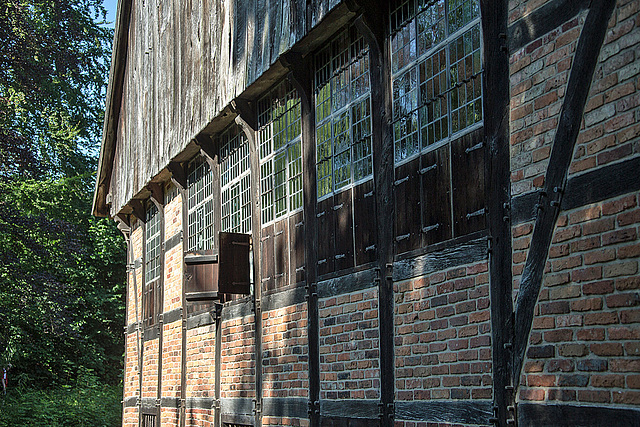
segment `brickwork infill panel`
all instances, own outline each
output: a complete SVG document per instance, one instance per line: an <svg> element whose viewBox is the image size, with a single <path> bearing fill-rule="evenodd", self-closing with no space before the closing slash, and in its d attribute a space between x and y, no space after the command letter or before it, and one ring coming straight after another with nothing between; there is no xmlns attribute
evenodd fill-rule
<svg viewBox="0 0 640 427"><path fill-rule="evenodd" d="M163 346L162 385L162 397L179 397L181 384L181 362L182 340L182 321L177 321L168 324L164 324Z"/></svg>
<svg viewBox="0 0 640 427"><path fill-rule="evenodd" d="M370 288L365 290L319 300L320 377L321 385L320 398L329 400L344 399L380 399L379 335L378 288Z"/></svg>
<svg viewBox="0 0 640 427"><path fill-rule="evenodd" d="M559 217L545 272L544 281L536 309L522 376L519 398L523 400L640 405L640 278L639 274L640 246L640 211L638 194L631 194L566 212Z"/></svg>
<svg viewBox="0 0 640 427"><path fill-rule="evenodd" d="M168 312L180 308L182 301L183 259L183 244L180 243L165 253L164 278L164 312Z"/></svg>
<svg viewBox="0 0 640 427"><path fill-rule="evenodd" d="M182 230L182 197L180 192L175 198L165 205L164 209L165 227L164 234L166 239L170 238Z"/></svg>
<svg viewBox="0 0 640 427"><path fill-rule="evenodd" d="M517 51L510 58L510 75L511 95L510 116L511 170L511 195L516 196L542 188L558 123L577 43L587 12L581 14Z"/></svg>
<svg viewBox="0 0 640 427"><path fill-rule="evenodd" d="M191 408L186 410L186 420L185 427L214 427L214 418L213 411L206 409L201 409Z"/></svg>
<svg viewBox="0 0 640 427"><path fill-rule="evenodd" d="M222 322L221 379L221 398L255 398L255 328L254 315L227 320Z"/></svg>
<svg viewBox="0 0 640 427"><path fill-rule="evenodd" d="M124 409L123 418L123 427L139 427L139 422L138 407L128 407Z"/></svg>
<svg viewBox="0 0 640 427"><path fill-rule="evenodd" d="M138 356L137 335L139 334L135 333L128 334L126 338L125 358L124 377L124 388L123 393L124 399L135 397L139 395Z"/></svg>
<svg viewBox="0 0 640 427"><path fill-rule="evenodd" d="M394 284L395 361L396 399L400 401L439 399L492 399L492 359L489 296L488 263L483 261Z"/></svg>
<svg viewBox="0 0 640 427"><path fill-rule="evenodd" d="M192 329L187 331L187 379L186 392L187 397L214 397L215 393L215 324Z"/></svg>
<svg viewBox="0 0 640 427"><path fill-rule="evenodd" d="M262 335L263 397L302 397L307 398L309 385L308 374L307 302L268 311L262 313L263 337Z"/></svg>
<svg viewBox="0 0 640 427"><path fill-rule="evenodd" d="M156 398L158 389L158 369L159 367L158 360L159 339L155 339L144 342L142 373L142 398Z"/></svg>
<svg viewBox="0 0 640 427"><path fill-rule="evenodd" d="M569 176L600 167L640 153L638 138L640 131L640 68L640 53L637 48L640 41L639 0L619 0L610 21L605 40L600 52L583 119L572 163L569 170Z"/></svg>
<svg viewBox="0 0 640 427"><path fill-rule="evenodd" d="M310 425L309 420L305 419L293 418L266 417L265 417L262 417L262 426L282 426L303 427L307 427Z"/></svg>
<svg viewBox="0 0 640 427"><path fill-rule="evenodd" d="M179 418L179 413L178 409L174 408L162 407L161 410L161 426L178 426Z"/></svg>
<svg viewBox="0 0 640 427"><path fill-rule="evenodd" d="M126 324L130 325L142 320L142 305L141 300L143 288L142 282L143 278L142 273L143 269L140 267L128 273L128 294L129 298L128 300ZM135 283L134 280L134 273L135 275Z"/></svg>

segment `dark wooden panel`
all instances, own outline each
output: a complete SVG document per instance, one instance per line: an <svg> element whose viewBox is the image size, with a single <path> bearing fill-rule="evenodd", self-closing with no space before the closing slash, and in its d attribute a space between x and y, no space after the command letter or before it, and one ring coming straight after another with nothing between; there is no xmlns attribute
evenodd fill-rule
<svg viewBox="0 0 640 427"><path fill-rule="evenodd" d="M299 212L290 216L289 221L290 251L290 262L289 266L290 270L290 283L298 283L305 280L305 231L304 216L303 212Z"/></svg>
<svg viewBox="0 0 640 427"><path fill-rule="evenodd" d="M333 197L329 197L317 203L317 225L318 235L317 242L318 252L317 259L318 275L323 275L334 271L335 267L334 258L335 253L334 248L335 233L334 214L333 205L334 207L334 201Z"/></svg>
<svg viewBox="0 0 640 427"><path fill-rule="evenodd" d="M419 163L419 158L415 159L396 168L395 181L394 180L395 192L395 208L396 214L395 231L396 253L403 253L419 248L421 241L420 196Z"/></svg>
<svg viewBox="0 0 640 427"><path fill-rule="evenodd" d="M483 129L478 129L453 142L451 146L452 166L452 180L454 223L454 236L460 236L484 229L486 225L485 202L485 146L483 142Z"/></svg>
<svg viewBox="0 0 640 427"><path fill-rule="evenodd" d="M353 219L353 212L352 189L348 189L339 193L334 196L335 226L335 270L337 271L353 267L354 263Z"/></svg>
<svg viewBox="0 0 640 427"><path fill-rule="evenodd" d="M522 426L541 427L578 427L607 426L611 427L618 426L636 426L640 425L640 410L633 408L621 408L597 406L552 404L548 401L543 404L535 403L520 403L518 406L518 425Z"/></svg>
<svg viewBox="0 0 640 427"><path fill-rule="evenodd" d="M247 234L220 232L219 253L219 276L218 287L220 293L239 294L250 294L249 244L251 236Z"/></svg>
<svg viewBox="0 0 640 427"><path fill-rule="evenodd" d="M596 203L606 199L633 192L640 190L640 180L638 171L640 170L640 157L636 157L622 162L613 164L573 177L568 180L561 206L563 210L572 209L592 203Z"/></svg>
<svg viewBox="0 0 640 427"><path fill-rule="evenodd" d="M450 158L449 146L444 146L436 150L423 155L420 173L422 182L422 231L424 246L450 239L452 235Z"/></svg>
<svg viewBox="0 0 640 427"><path fill-rule="evenodd" d="M289 249L288 245L289 241L288 225L288 221L286 218L276 222L274 225L274 242L275 288L280 288L288 284L289 258Z"/></svg>
<svg viewBox="0 0 640 427"><path fill-rule="evenodd" d="M264 290L270 290L275 288L275 282L274 277L275 275L274 258L273 225L270 225L262 228L261 248L261 256L263 261L261 265L262 273L262 286Z"/></svg>
<svg viewBox="0 0 640 427"><path fill-rule="evenodd" d="M396 402L396 419L401 420L407 420L424 421L434 423L445 423L476 424L487 425L491 424L490 419L493 415L492 404L490 401L414 401L410 402Z"/></svg>
<svg viewBox="0 0 640 427"><path fill-rule="evenodd" d="M372 262L376 260L377 223L376 218L374 183L373 179L366 182L354 188L354 216L355 238L355 255L356 265L360 265Z"/></svg>

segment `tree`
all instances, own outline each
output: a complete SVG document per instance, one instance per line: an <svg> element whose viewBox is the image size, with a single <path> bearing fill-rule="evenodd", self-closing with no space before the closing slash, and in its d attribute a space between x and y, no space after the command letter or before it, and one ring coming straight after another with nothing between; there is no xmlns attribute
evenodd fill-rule
<svg viewBox="0 0 640 427"><path fill-rule="evenodd" d="M106 16L101 0L0 0L0 214L0 365L13 364L13 373L26 383L43 387L58 384L73 384L80 373L93 372L101 381L116 382L120 373L122 354L122 328L125 252L122 238L112 222L90 217L90 206L96 160L96 148L101 132L106 79L113 32L99 24Z"/></svg>

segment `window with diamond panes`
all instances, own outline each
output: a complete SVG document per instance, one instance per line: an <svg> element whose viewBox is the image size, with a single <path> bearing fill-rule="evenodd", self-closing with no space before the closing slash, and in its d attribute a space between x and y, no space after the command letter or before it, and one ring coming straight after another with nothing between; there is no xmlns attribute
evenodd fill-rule
<svg viewBox="0 0 640 427"><path fill-rule="evenodd" d="M147 202L145 229L145 283L143 295L143 315L145 326L150 326L154 325L158 307L157 298L158 294L157 290L161 273L161 260L162 251L161 238L162 216L157 207L152 201Z"/></svg>
<svg viewBox="0 0 640 427"><path fill-rule="evenodd" d="M301 123L301 104L299 95L289 82L285 80L277 85L258 102L260 168L261 174L261 217L262 279L264 288L268 290L304 280L304 243L303 198Z"/></svg>
<svg viewBox="0 0 640 427"><path fill-rule="evenodd" d="M221 134L220 162L221 188L222 232L251 233L251 209L249 147L248 141L245 135L236 125L232 125Z"/></svg>
<svg viewBox="0 0 640 427"><path fill-rule="evenodd" d="M394 154L396 168L396 241L399 252L403 252L472 232L484 227L484 153L482 141L482 56L479 0L410 0L397 2L392 6L390 39L391 51ZM466 194L465 200L455 194Z"/></svg>
<svg viewBox="0 0 640 427"><path fill-rule="evenodd" d="M375 257L375 205L374 201L371 106L369 66L369 47L353 25L342 31L315 55L315 90L317 207L318 239L318 271L321 276L371 262Z"/></svg>
<svg viewBox="0 0 640 427"><path fill-rule="evenodd" d="M370 101L369 63L368 46L353 26L341 33L316 55L315 94L316 129L316 158L318 199L351 185L372 177L372 161Z"/></svg>
<svg viewBox="0 0 640 427"><path fill-rule="evenodd" d="M187 252L213 250L215 245L213 187L212 189L213 175L209 164L202 156L197 156L188 165L188 241Z"/></svg>

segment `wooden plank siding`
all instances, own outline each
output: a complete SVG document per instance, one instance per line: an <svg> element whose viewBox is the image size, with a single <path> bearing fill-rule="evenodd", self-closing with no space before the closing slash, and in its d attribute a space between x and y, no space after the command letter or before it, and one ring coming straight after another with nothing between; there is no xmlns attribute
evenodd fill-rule
<svg viewBox="0 0 640 427"><path fill-rule="evenodd" d="M156 3L140 1L132 2L128 37L127 60L122 84L123 94L116 138L110 188L112 217L120 212L129 200L141 192L151 178L158 175L167 164L182 152L194 138L236 98L267 71L280 57L299 41L333 9L338 5L338 1L314 2L308 5L302 0L277 1L273 0L258 0L251 2L236 0L197 0L174 2L164 0Z"/></svg>

